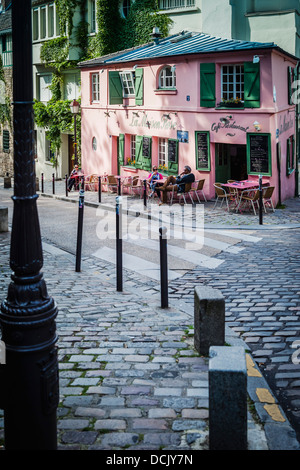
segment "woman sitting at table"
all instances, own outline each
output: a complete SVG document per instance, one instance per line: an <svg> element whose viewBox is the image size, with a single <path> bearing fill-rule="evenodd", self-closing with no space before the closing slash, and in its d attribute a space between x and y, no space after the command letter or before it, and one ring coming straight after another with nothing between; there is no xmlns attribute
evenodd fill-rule
<svg viewBox="0 0 300 470"><path fill-rule="evenodd" d="M147 181L148 181L150 186L151 192L149 196L152 197L153 193L154 195L155 187L159 179L163 179L163 178L162 174L159 173L157 167L155 166L154 165L152 173L149 174Z"/></svg>

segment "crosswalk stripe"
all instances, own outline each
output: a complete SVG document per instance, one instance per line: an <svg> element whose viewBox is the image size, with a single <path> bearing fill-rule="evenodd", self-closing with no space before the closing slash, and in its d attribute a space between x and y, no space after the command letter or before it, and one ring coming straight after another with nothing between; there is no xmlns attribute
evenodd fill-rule
<svg viewBox="0 0 300 470"><path fill-rule="evenodd" d="M263 239L252 235L245 234L241 232L237 231L239 232L228 231L221 229L205 229L205 232L209 233L220 234L230 238L236 238L243 241L247 241L251 242L256 243L262 240Z"/></svg>
<svg viewBox="0 0 300 470"><path fill-rule="evenodd" d="M140 258L141 257L134 256L124 252L122 254L122 263L124 268L135 272L151 278L156 280L160 280L160 268L159 264L154 263ZM107 247L103 247L93 253L93 256L111 263L116 264L116 250ZM169 280L177 279L183 275L172 270L169 270L168 277Z"/></svg>
<svg viewBox="0 0 300 470"><path fill-rule="evenodd" d="M214 269L224 262L224 260L220 260L202 254L192 250L177 247L168 243L167 250L168 254L175 257L192 263L196 266L201 266ZM143 247L157 251L159 250L159 242L154 240L141 238L137 239L133 239L127 238L125 241Z"/></svg>

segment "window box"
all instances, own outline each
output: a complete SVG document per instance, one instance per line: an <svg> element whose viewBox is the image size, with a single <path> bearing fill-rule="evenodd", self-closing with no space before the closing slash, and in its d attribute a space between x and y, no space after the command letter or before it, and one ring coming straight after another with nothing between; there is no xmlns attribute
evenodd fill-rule
<svg viewBox="0 0 300 470"><path fill-rule="evenodd" d="M235 108L244 109L244 102L243 102L239 99L234 99L230 100L224 100L221 102L217 104L217 108Z"/></svg>

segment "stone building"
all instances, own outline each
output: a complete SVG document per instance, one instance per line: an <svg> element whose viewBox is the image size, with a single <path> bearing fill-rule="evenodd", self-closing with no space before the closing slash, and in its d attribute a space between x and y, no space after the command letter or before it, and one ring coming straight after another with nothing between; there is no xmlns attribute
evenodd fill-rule
<svg viewBox="0 0 300 470"><path fill-rule="evenodd" d="M0 71L0 76L2 76L2 80L0 82L0 105L2 109L1 115L7 115L9 119L1 123L0 124L0 176L13 175L13 141L12 132L13 132L11 103L13 90L12 89L12 33L11 10L11 2L7 0L2 0L0 3L0 52L2 60L2 71Z"/></svg>

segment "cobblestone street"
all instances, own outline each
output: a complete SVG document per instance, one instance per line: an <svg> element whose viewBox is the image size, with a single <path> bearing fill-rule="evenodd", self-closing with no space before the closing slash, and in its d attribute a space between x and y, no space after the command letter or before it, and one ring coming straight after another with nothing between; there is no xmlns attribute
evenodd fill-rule
<svg viewBox="0 0 300 470"><path fill-rule="evenodd" d="M44 260L43 270L49 294L55 299L59 310L57 320L60 379L60 404L58 410L58 441L60 449L101 450L121 449L140 450L175 450L188 451L208 449L209 424L208 381L208 358L196 354L194 347L194 287L201 283L220 290L226 299L226 344L243 344L248 351L248 392L251 403L248 413L248 450L285 449L300 449L294 429L299 433L300 370L299 361L292 361L292 355L297 351L300 325L299 310L299 199L286 202L288 210L276 211L277 223L267 224L275 215L267 214L264 220L266 224L259 229L253 215L242 214L243 223L231 226L231 215L224 210L210 211L211 203L207 204L205 231L211 246L202 249L216 264L209 268L205 264L183 270L182 274L169 280L169 309L160 309L160 285L155 279L129 269L124 269L124 291L117 294L115 265L96 256L83 256L81 273L74 273L75 255L57 246L55 238L43 240ZM2 300L6 295L11 273L9 266L9 233L0 235L1 264L0 292ZM264 390L271 389L267 399L258 399L257 388ZM113 208L115 195L103 202L103 207ZM3 439L4 414L0 410L0 439ZM56 200L57 215L64 210L65 202ZM49 198L40 196L42 205ZM218 222L219 233L213 232ZM173 211L182 211L177 204ZM275 406L278 414L271 413Z"/></svg>

